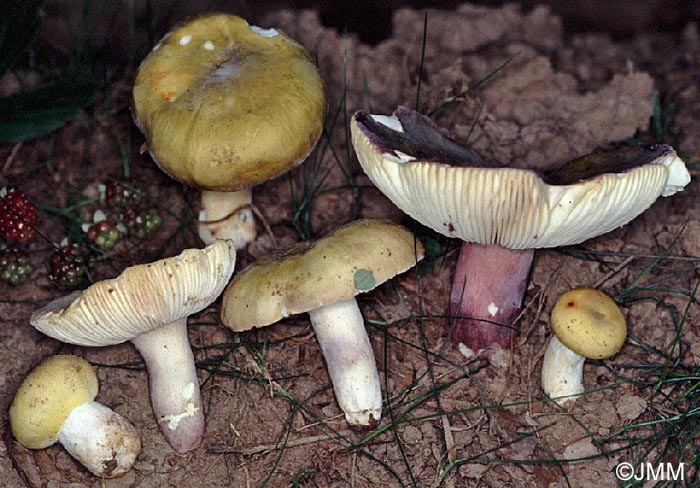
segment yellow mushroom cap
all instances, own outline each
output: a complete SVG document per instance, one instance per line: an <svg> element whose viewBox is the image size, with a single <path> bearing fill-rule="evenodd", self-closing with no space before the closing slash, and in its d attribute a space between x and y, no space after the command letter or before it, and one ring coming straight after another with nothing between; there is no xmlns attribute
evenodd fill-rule
<svg viewBox="0 0 700 488"><path fill-rule="evenodd" d="M84 403L93 401L98 391L98 380L94 369L90 363L79 357L71 355L56 355L47 359L33 369L18 389L9 411L10 424L14 437L24 446L31 449L43 449L55 443L61 428L71 411L76 407Z"/></svg>
<svg viewBox="0 0 700 488"><path fill-rule="evenodd" d="M260 29L235 16L223 14L209 14L194 19L178 26L163 38L141 64L133 87L133 114L136 123L146 136L151 154L159 166L172 177L202 190L234 191L249 187L284 173L302 161L321 135L327 104L323 83L311 58L300 44L275 29Z"/></svg>
<svg viewBox="0 0 700 488"><path fill-rule="evenodd" d="M551 326L558 339L571 350L580 355L590 359L605 359L617 353L621 348L625 341L627 333L626 320L620 309L610 297L600 291L589 288L577 288L564 293L558 300L551 313Z"/></svg>
<svg viewBox="0 0 700 488"><path fill-rule="evenodd" d="M424 250L420 242L405 228L393 222L382 220L358 220L337 229L318 241L301 243L291 248L263 256L235 276L224 292L222 304L222 322L236 332L272 324L285 317L306 312L347 299L372 289L398 274L407 270L423 258Z"/></svg>

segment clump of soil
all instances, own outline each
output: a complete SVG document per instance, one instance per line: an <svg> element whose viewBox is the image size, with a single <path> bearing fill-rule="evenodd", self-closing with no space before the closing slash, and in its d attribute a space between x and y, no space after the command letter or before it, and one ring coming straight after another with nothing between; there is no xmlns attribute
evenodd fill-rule
<svg viewBox="0 0 700 488"><path fill-rule="evenodd" d="M633 423L649 420L667 407L649 389L625 380L638 372L637 365L661 361L653 353L669 346L680 329L683 367L700 367L699 335L697 302L689 303L700 259L697 166L700 138L689 131L700 110L700 44L697 26L689 25L681 35L647 36L618 43L601 34L565 37L559 19L540 6L525 14L512 5L494 9L465 5L452 12L428 10L425 40L423 11L401 10L394 15L393 37L372 47L322 26L315 11L272 12L262 24L283 29L314 53L329 94L328 136L302 168L256 189L255 203L269 228L238 258L241 269L254 258L305 237L319 236L356 217L385 217L404 222L433 247L426 264L360 298L376 354L388 407L377 431L349 431L334 398L322 357L306 317L293 318L265 330L236 335L220 326L217 304L190 320L190 337L200 369L209 427L201 448L178 457L163 440L150 410L146 377L140 358L130 344L94 349L59 344L33 330L27 321L32 310L61 294L48 282L45 263L52 246L65 236L66 224L46 211L40 214L42 235L30 248L35 270L31 282L12 288L0 284L0 351L6 357L0 408L5 413L17 387L30 368L51 353L77 353L97 365L102 386L98 400L130 419L143 435L143 451L133 470L123 478L104 482L105 486L348 486L613 486L615 465L633 458L618 438L608 442L605 437ZM659 88L664 104L675 97L678 109L673 130L689 129L680 146L687 161L695 161L694 180L684 193L662 200L630 224L577 247L537 252L521 322L521 333L509 351L490 351L485 357L467 361L448 343L444 317L457 244L410 223L363 175L347 142L347 119L357 108L387 115L401 104L434 114L435 121L494 161L531 167L566 160L634 137L645 139L654 110L653 87ZM123 80L96 108L50 136L15 147L0 147L4 179L47 207L62 208L94 192L106 175L118 175L123 161L114 133L127 142L132 176L145 184L147 195L163 211L164 224L150 241L123 245L106 254L89 276L93 281L118 274L126 266L178 253L184 247L200 246L194 230L197 196L161 174L147 155L137 151L143 139L131 122L129 111L130 80ZM545 401L539 385L539 366L549 332L548 313L559 294L573 286L595 286L612 295L620 294L632 337L613 360L586 364L585 381L590 391L566 412ZM5 422L4 442L0 449L0 473L8 486L101 486L59 447L30 453L12 440ZM669 255L647 272L656 255Z"/></svg>

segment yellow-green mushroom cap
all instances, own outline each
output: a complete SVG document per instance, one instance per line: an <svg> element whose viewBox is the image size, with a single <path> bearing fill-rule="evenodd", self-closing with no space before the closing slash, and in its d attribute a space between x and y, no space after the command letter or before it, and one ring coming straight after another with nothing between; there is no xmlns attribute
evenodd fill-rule
<svg viewBox="0 0 700 488"><path fill-rule="evenodd" d="M31 449L43 449L55 443L60 430L68 416L74 408L84 403L93 401L98 391L98 380L94 369L90 363L80 357L69 355L57 355L49 358L34 368L20 386L10 407L9 416L13 436L24 446Z"/></svg>
<svg viewBox="0 0 700 488"><path fill-rule="evenodd" d="M617 353L625 342L627 331L626 320L620 309L610 297L600 291L589 288L577 288L564 293L557 301L551 313L551 326L559 341L576 353L590 359L605 359Z"/></svg>
<svg viewBox="0 0 700 488"><path fill-rule="evenodd" d="M146 136L150 152L159 166L172 177L199 189L215 191L234 191L250 187L286 172L304 159L320 137L327 105L323 83L311 58L300 44L275 29L263 29L250 25L242 18L224 14L209 14L194 19L178 26L163 38L141 64L133 87L133 113L136 124Z"/></svg>
<svg viewBox="0 0 700 488"><path fill-rule="evenodd" d="M235 276L224 292L222 306L222 322L235 331L243 331L272 324L285 317L306 312L351 298L359 294L370 290L413 266L425 256L423 247L410 231L398 224L383 220L358 220L337 229L318 241L301 243L290 248L263 256Z"/></svg>

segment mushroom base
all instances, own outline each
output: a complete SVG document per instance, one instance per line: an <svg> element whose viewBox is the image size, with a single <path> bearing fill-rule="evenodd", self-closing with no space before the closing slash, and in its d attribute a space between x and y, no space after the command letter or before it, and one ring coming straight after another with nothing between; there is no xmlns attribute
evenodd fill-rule
<svg viewBox="0 0 700 488"><path fill-rule="evenodd" d="M161 430L167 442L180 454L196 448L200 443L204 433L205 423L202 407L199 382L196 372L194 357L189 344L185 319L178 321L135 338L132 342L143 356L147 369L153 410Z"/></svg>
<svg viewBox="0 0 700 488"><path fill-rule="evenodd" d="M373 351L365 327L363 318L355 298L324 306L308 313L326 362L337 400L346 417L347 422L351 425L373 426L377 424L381 418L382 400L380 383Z"/></svg>
<svg viewBox="0 0 700 488"><path fill-rule="evenodd" d="M69 453L89 470L93 474L98 477L111 478L122 476L131 469L141 449L141 443L139 435L134 426L121 416L109 408L97 402L86 402L73 409L62 426L58 436L59 441Z"/></svg>
<svg viewBox="0 0 700 488"><path fill-rule="evenodd" d="M243 249L257 237L255 220L250 206L252 202L252 189L245 189L237 191L229 192L203 191L201 195L201 207L198 225L198 233L203 242L208 245L218 239L229 239L233 241L237 250Z"/></svg>
<svg viewBox="0 0 700 488"><path fill-rule="evenodd" d="M513 335L518 330L511 325L521 308L534 253L533 249L514 250L496 246L487 246L464 242L461 248L453 280L449 310L452 342L457 345L462 353L468 357L479 353L494 344L503 347L508 346Z"/></svg>
<svg viewBox="0 0 700 488"><path fill-rule="evenodd" d="M585 390L583 382L583 367L586 358L574 352L559 341L557 337L553 334L544 354L541 374L542 390L559 405L563 406L573 401Z"/></svg>

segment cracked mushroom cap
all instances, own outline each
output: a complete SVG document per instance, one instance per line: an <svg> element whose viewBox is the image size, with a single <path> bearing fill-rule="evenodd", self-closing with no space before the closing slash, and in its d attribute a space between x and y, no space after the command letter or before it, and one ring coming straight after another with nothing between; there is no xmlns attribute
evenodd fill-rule
<svg viewBox="0 0 700 488"><path fill-rule="evenodd" d="M551 328L561 343L576 353L590 359L603 359L613 356L621 349L626 339L627 329L625 317L615 302L607 295L597 290L589 288L576 288L568 291L561 296L556 303L551 314Z"/></svg>
<svg viewBox="0 0 700 488"><path fill-rule="evenodd" d="M327 104L323 83L311 58L300 44L277 30L251 26L242 18L224 14L208 14L179 25L161 40L141 64L133 87L133 114L136 124L146 136L150 152L160 168L174 178L202 190L233 191L244 189L284 173L305 159L321 135Z"/></svg>
<svg viewBox="0 0 700 488"><path fill-rule="evenodd" d="M272 324L288 316L303 313L350 298L370 290L412 267L423 258L424 250L421 244L409 230L395 223L383 220L358 220L337 229L318 241L300 243L288 249L275 252L260 258L234 277L223 294L222 311L222 322L235 331L243 331Z"/></svg>
<svg viewBox="0 0 700 488"><path fill-rule="evenodd" d="M32 325L44 334L64 342L86 346L103 346L121 343L181 319L202 310L219 296L233 273L236 255L233 240L218 240L203 249L187 249L177 256L127 268L118 277L95 283L83 291L78 291L55 300L33 313L30 320Z"/></svg>
<svg viewBox="0 0 700 488"><path fill-rule="evenodd" d="M57 355L49 358L34 368L25 379L18 390L10 407L9 414L13 436L24 446L31 449L43 449L57 442L60 429L75 407L94 400L98 392L98 380L94 369L90 363L80 357L69 355Z"/></svg>
<svg viewBox="0 0 700 488"><path fill-rule="evenodd" d="M403 211L418 221L444 235L484 245L495 245L515 249L554 247L579 243L625 224L643 212L660 196L672 195L690 182L690 176L683 162L669 145L637 146L588 155L539 173L533 170L493 166L475 151L448 138L429 118L400 106L392 116L375 116L359 110L351 122L352 141L360 163L372 182Z"/></svg>

